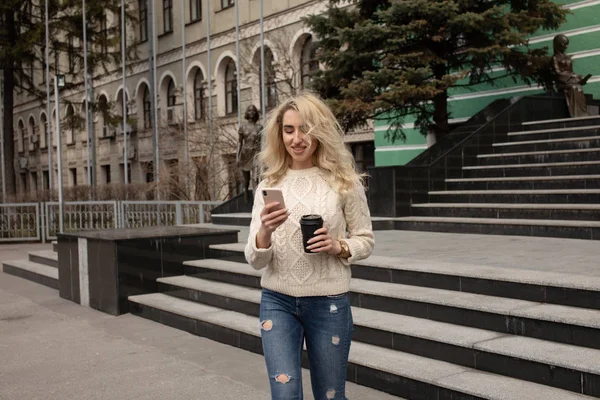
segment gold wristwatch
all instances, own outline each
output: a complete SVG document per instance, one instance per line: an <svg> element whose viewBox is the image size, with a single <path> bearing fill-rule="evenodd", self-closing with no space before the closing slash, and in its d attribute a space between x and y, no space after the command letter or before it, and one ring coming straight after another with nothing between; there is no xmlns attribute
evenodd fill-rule
<svg viewBox="0 0 600 400"><path fill-rule="evenodd" d="M341 258L348 259L351 255L349 247L346 241L342 239L339 240L341 251L337 256Z"/></svg>

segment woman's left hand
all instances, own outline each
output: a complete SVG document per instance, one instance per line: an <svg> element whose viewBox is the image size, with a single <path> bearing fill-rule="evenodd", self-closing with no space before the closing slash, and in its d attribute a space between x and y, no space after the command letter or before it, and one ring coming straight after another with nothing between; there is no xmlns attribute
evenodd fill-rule
<svg viewBox="0 0 600 400"><path fill-rule="evenodd" d="M323 227L315 231L315 237L311 238L307 243L309 244L308 249L315 253L324 252L331 255L335 255L339 254L342 250L339 241L332 238L328 233L327 227Z"/></svg>

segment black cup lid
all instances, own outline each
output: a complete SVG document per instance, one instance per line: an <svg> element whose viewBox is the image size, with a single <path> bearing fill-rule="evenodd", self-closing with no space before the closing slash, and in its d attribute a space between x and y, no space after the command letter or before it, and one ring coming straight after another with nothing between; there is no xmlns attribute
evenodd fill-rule
<svg viewBox="0 0 600 400"><path fill-rule="evenodd" d="M310 214L308 215L304 215L300 218L303 220L319 220L323 218L320 215L316 214Z"/></svg>

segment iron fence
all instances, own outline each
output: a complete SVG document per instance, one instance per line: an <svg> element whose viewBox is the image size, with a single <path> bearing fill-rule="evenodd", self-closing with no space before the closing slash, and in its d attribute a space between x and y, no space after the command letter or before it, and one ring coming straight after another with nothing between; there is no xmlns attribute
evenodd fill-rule
<svg viewBox="0 0 600 400"><path fill-rule="evenodd" d="M72 232L84 230L102 230L120 228L138 228L156 226L168 226L190 224L200 224L210 222L211 210L222 202L213 201L87 201L83 202L63 202L63 219L65 232ZM0 204L0 242L19 241L38 241L55 240L59 230L60 208L58 202L47 202L43 203L22 203Z"/></svg>
<svg viewBox="0 0 600 400"><path fill-rule="evenodd" d="M9 203L5 204L0 204L0 242L23 241L38 241L42 239L42 229L41 225L43 220L40 211L40 204L36 203Z"/></svg>

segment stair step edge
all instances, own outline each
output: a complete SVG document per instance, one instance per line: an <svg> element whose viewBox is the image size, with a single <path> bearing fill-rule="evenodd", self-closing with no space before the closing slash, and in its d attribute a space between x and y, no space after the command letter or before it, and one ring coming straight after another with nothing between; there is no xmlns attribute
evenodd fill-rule
<svg viewBox="0 0 600 400"><path fill-rule="evenodd" d="M550 398L559 398L563 400L591 399L590 397L563 390L521 380L483 372L445 362L382 348L376 346L358 342L354 342L351 347L349 359L351 363L432 384L474 395L484 396L488 398L502 398L506 400L521 400L525 397L529 400L546 400ZM168 304L161 304L161 300L169 296L157 294L128 297L131 301L151 307L197 319L227 328L243 332L258 338L260 337L259 322L257 318L208 306L202 307L201 313L196 303L174 298L167 300ZM462 373L469 376L462 377ZM185 303L191 303L192 307ZM183 313L178 312L181 308ZM479 384L484 381L484 385ZM508 386L511 390L507 391Z"/></svg>

